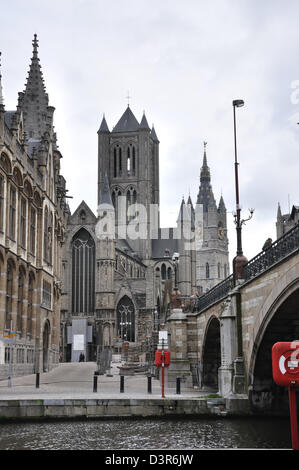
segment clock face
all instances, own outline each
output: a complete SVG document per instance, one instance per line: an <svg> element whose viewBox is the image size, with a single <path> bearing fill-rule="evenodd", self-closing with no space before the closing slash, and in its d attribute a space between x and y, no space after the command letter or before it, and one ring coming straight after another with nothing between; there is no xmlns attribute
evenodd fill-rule
<svg viewBox="0 0 299 470"><path fill-rule="evenodd" d="M218 231L218 235L219 239L223 239L224 237L224 229L221 227L219 227Z"/></svg>

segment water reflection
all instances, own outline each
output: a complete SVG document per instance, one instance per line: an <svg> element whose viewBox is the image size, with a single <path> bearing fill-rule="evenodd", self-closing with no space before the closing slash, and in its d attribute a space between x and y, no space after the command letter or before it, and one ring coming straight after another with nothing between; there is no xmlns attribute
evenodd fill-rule
<svg viewBox="0 0 299 470"><path fill-rule="evenodd" d="M258 448L291 448L291 443L288 419L183 419L120 420L67 421L28 423L18 423L0 424L0 450L97 450L104 449L108 450L157 449L201 449Z"/></svg>

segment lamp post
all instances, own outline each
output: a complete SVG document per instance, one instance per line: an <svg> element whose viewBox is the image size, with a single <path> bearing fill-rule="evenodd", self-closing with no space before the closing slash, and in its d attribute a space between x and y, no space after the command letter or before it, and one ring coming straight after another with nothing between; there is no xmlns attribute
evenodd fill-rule
<svg viewBox="0 0 299 470"><path fill-rule="evenodd" d="M237 255L242 257L243 253L242 248L241 228L240 214L241 210L239 200L239 191L238 170L237 151L236 128L236 107L244 107L244 100L234 100L233 103L234 130L234 137L235 159L235 180L236 202L236 217L235 224L236 222L237 240Z"/></svg>
<svg viewBox="0 0 299 470"><path fill-rule="evenodd" d="M235 182L236 204L235 222L236 226L237 238L237 252L236 256L233 261L234 280L239 279L243 277L243 266L249 260L243 255L242 244L242 225L247 221L251 219L253 215L254 209L249 209L251 215L246 219L241 220L241 210L239 198L239 186L238 171L237 148L236 125L236 108L243 107L244 105L244 101L240 99L232 101L233 109L234 133L235 164Z"/></svg>

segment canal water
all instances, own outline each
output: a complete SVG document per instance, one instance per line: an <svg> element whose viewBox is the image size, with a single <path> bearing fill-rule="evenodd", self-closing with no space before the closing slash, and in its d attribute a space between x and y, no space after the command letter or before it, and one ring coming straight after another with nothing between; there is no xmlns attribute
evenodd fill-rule
<svg viewBox="0 0 299 470"><path fill-rule="evenodd" d="M180 419L123 419L80 421L63 421L19 423L0 423L0 450L129 450L166 449L170 450L231 449L291 449L290 425L288 419L279 418L213 419Z"/></svg>

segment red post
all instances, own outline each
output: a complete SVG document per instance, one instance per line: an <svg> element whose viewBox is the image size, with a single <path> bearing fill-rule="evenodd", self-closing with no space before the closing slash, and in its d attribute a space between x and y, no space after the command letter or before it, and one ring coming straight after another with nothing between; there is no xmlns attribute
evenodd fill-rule
<svg viewBox="0 0 299 470"><path fill-rule="evenodd" d="M164 391L164 364L165 360L164 355L164 350L162 350L162 398L165 398Z"/></svg>
<svg viewBox="0 0 299 470"><path fill-rule="evenodd" d="M296 390L295 386L291 385L288 387L289 397L290 419L291 426L292 448L295 450L299 450L299 446L298 425L297 411L296 402Z"/></svg>

